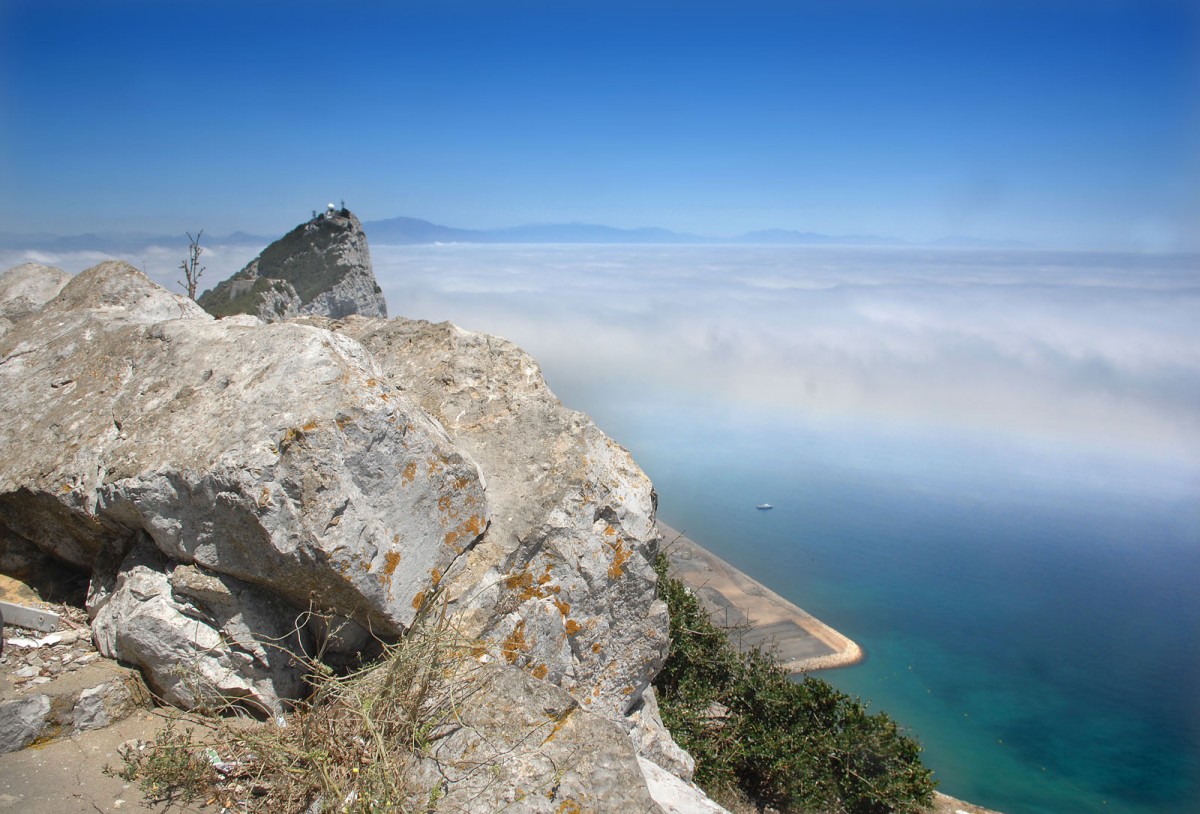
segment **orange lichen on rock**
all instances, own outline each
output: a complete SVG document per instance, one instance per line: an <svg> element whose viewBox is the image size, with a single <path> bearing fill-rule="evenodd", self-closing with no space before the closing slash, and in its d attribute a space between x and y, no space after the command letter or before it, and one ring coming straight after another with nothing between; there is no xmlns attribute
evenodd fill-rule
<svg viewBox="0 0 1200 814"><path fill-rule="evenodd" d="M478 515L472 515L468 520L461 524L458 528L447 533L444 540L446 545L455 546L461 541L469 541L478 537L485 527L485 523L482 517Z"/></svg>
<svg viewBox="0 0 1200 814"><path fill-rule="evenodd" d="M443 575L442 571L438 568L434 568L431 572L431 579L432 585L435 589L439 585Z"/></svg>
<svg viewBox="0 0 1200 814"><path fill-rule="evenodd" d="M424 604L426 596L426 591L421 590L415 595L412 601L412 607L416 610L420 611Z"/></svg>
<svg viewBox="0 0 1200 814"><path fill-rule="evenodd" d="M411 461L403 468L401 479L403 485L408 485L412 483L415 478L417 467L415 462Z"/></svg>
<svg viewBox="0 0 1200 814"><path fill-rule="evenodd" d="M567 602L556 597L553 597L553 602L558 609L561 615L565 618L570 615L571 605Z"/></svg>
<svg viewBox="0 0 1200 814"><path fill-rule="evenodd" d="M517 573L508 575L503 578L504 583L507 588L514 591L520 590L524 591L532 587L533 581L532 575L526 570Z"/></svg>
<svg viewBox="0 0 1200 814"><path fill-rule="evenodd" d="M391 578L401 561L401 553L397 551L390 551L385 554L384 561L384 566L379 575L381 584L386 584Z"/></svg>
<svg viewBox="0 0 1200 814"><path fill-rule="evenodd" d="M500 653L509 664L515 664L517 660L530 646L525 637L525 621L521 620L517 624L511 634L503 640Z"/></svg>
<svg viewBox="0 0 1200 814"><path fill-rule="evenodd" d="M548 584L552 579L550 572L551 566L547 565L543 574L535 581L532 573L526 568L519 572L505 576L503 580L505 585L509 590L516 591L521 601L526 601L532 598L544 599L560 592L561 586L552 586ZM556 605L560 603L555 599Z"/></svg>
<svg viewBox="0 0 1200 814"><path fill-rule="evenodd" d="M302 427L302 431L307 432L312 432L318 428L318 423L314 418L305 423Z"/></svg>
<svg viewBox="0 0 1200 814"><path fill-rule="evenodd" d="M575 619L568 619L565 624L565 628L568 635L572 636L578 633L583 628Z"/></svg>
<svg viewBox="0 0 1200 814"><path fill-rule="evenodd" d="M614 549L614 558L608 569L608 575L610 579L616 579L622 576L624 572L623 565L631 558L631 552L625 545L623 541L619 541Z"/></svg>
<svg viewBox="0 0 1200 814"><path fill-rule="evenodd" d="M543 663L538 665L531 671L533 676L539 680L544 679L548 673L548 669L547 665Z"/></svg>

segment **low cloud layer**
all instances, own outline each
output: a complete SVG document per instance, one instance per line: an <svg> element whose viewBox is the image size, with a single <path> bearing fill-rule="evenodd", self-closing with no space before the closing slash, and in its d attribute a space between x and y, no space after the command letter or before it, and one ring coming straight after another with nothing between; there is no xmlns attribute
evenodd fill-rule
<svg viewBox="0 0 1200 814"><path fill-rule="evenodd" d="M1054 437L1200 464L1200 270L1196 256L1162 256L748 247L374 246L375 268L394 314L439 320L506 336L530 350L542 363L552 387L595 410L612 401L652 400L667 391L707 405L750 405L903 423Z"/></svg>
<svg viewBox="0 0 1200 814"><path fill-rule="evenodd" d="M811 417L838 416L927 428L957 428L1059 439L1200 465L1200 258L1185 256L939 250L705 246L375 245L374 268L394 314L457 324L511 338L539 359L552 386L574 406L597 413L681 399L702 408L762 407ZM207 245L202 290L239 270L262 249L257 246ZM125 257L171 290L178 290L180 249L150 246ZM110 256L96 252L51 253L0 251L0 269L33 260L77 272Z"/></svg>

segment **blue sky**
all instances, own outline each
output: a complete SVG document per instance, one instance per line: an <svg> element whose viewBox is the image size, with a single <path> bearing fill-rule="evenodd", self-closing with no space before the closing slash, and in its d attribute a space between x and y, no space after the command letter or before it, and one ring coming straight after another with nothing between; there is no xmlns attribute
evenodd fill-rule
<svg viewBox="0 0 1200 814"><path fill-rule="evenodd" d="M1200 251L1200 5L1186 0L1002 2L638 2L81 3L0 1L0 231L282 232L328 201L342 199L365 220L408 215L469 228L570 221L629 227L653 225L717 236L770 227L927 240L949 235L1020 241L1047 247Z"/></svg>

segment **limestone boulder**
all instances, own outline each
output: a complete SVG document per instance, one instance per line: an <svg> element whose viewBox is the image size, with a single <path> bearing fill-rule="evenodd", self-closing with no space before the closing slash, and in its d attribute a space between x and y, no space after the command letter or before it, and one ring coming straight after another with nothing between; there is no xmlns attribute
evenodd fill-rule
<svg viewBox="0 0 1200 814"><path fill-rule="evenodd" d="M35 547L77 567L97 570L93 590L100 634L108 616L116 633L133 613L129 601L166 608L163 578L174 564L193 565L220 578L233 578L236 596L260 595L287 608L292 619L312 607L351 619L380 636L403 631L437 582L484 535L490 513L476 464L452 443L441 426L385 379L361 345L346 336L304 325L215 321L190 301L157 287L126 263L104 263L73 278L56 298L0 339L0 549ZM132 572L147 570L130 541L141 531L164 559L153 587L142 586ZM165 688L170 664L145 664L151 683ZM132 646L113 636L108 652L124 655ZM249 635L269 638L277 631L251 629ZM222 655L237 669L237 653ZM253 686L261 677L251 672L244 676ZM168 592L180 605L178 585ZM264 707L275 700L260 692Z"/></svg>
<svg viewBox="0 0 1200 814"><path fill-rule="evenodd" d="M96 646L102 655L142 668L163 700L180 708L219 710L230 704L244 703L257 713L276 717L284 712L283 700L303 697L306 666L303 656L315 651L293 608L271 594L230 576L206 572L197 566L175 563L163 556L143 532L111 581L111 589L90 602Z"/></svg>
<svg viewBox="0 0 1200 814"><path fill-rule="evenodd" d="M656 598L653 561L660 538L655 525L656 497L651 483L626 450L604 435L587 416L564 407L547 386L535 361L510 341L454 327L398 318L386 322L352 318L332 327L366 346L390 383L440 421L456 444L479 464L487 480L492 519L487 545L474 550L445 583L455 606L503 660L567 690L587 708L629 727L627 715L641 704L642 695L664 661L669 644L666 606Z"/></svg>

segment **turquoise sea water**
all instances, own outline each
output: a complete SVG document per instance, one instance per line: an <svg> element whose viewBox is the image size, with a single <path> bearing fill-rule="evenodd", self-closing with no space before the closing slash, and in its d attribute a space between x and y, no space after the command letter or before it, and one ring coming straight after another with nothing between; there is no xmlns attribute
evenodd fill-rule
<svg viewBox="0 0 1200 814"><path fill-rule="evenodd" d="M376 268L393 311L507 336L539 359L552 389L627 447L656 484L662 519L864 646L865 662L821 675L891 715L920 739L943 792L1012 814L1142 814L1197 811L1200 783L1200 258L759 247L376 247Z"/></svg>
<svg viewBox="0 0 1200 814"><path fill-rule="evenodd" d="M926 748L924 758L948 793L1013 814L1084 812L1142 813L1194 811L1200 790L1200 508L1187 489L1115 482L1064 484L1016 480L968 439L932 447L933 438L857 438L853 427L740 427L728 418L694 415L684 423L643 417L627 428L627 441L660 490L662 518L860 643L868 655L861 665L820 674L840 688L863 697L910 728ZM753 509L764 500L776 506L770 513ZM1106 461L1079 461L1079 466L1102 467ZM1013 465L1039 463L1014 456Z"/></svg>

